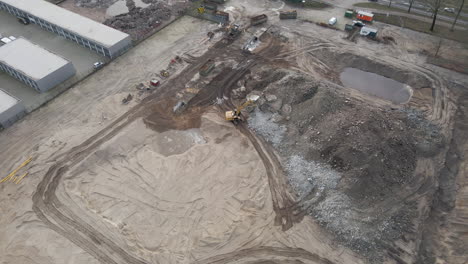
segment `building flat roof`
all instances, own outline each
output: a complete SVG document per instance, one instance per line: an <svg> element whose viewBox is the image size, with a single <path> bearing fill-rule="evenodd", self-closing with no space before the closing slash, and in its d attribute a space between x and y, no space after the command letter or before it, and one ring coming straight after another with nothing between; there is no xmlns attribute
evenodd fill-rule
<svg viewBox="0 0 468 264"><path fill-rule="evenodd" d="M375 15L373 13L365 11L358 11L358 14L366 16L372 17Z"/></svg>
<svg viewBox="0 0 468 264"><path fill-rule="evenodd" d="M61 27L83 37L100 44L106 47L110 47L130 36L127 34L122 32L70 11L43 0L0 0L0 1L10 5L33 15L51 23Z"/></svg>
<svg viewBox="0 0 468 264"><path fill-rule="evenodd" d="M0 113L2 113L18 103L19 101L15 98L9 95L9 94L4 91L0 89Z"/></svg>
<svg viewBox="0 0 468 264"><path fill-rule="evenodd" d="M11 67L29 77L35 80L39 80L53 72L68 64L69 62L61 57L27 40L23 38L17 38L17 39L0 47L0 62Z"/></svg>

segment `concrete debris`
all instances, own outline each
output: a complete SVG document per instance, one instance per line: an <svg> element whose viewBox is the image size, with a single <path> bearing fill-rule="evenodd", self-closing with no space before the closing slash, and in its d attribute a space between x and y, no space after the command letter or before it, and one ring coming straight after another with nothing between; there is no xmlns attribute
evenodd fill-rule
<svg viewBox="0 0 468 264"><path fill-rule="evenodd" d="M277 96L272 94L267 94L265 97L268 102L272 102L276 100L277 100Z"/></svg>
<svg viewBox="0 0 468 264"><path fill-rule="evenodd" d="M387 111L350 99L348 95L343 95L329 84L315 81L301 74L281 70L263 69L251 74L246 81L246 87L255 89L266 94L258 103L259 107L249 119L249 127L274 145L285 161L283 165L287 173L288 180L305 210L344 244L373 261L382 261L385 243L391 243L402 235L412 231L412 221L418 217L414 203L408 202L397 203L393 209L385 212L381 211L382 207L373 205L395 199L395 192L401 191L404 185L412 181L416 167L416 160L420 157L434 157L440 150L445 139L440 133L440 128L423 118L420 113L406 110L391 110Z"/></svg>
<svg viewBox="0 0 468 264"><path fill-rule="evenodd" d="M286 127L276 124L272 119L274 115L270 113L266 113L256 110L255 110L248 120L248 126L256 132L274 145L277 146L280 144L286 131Z"/></svg>
<svg viewBox="0 0 468 264"><path fill-rule="evenodd" d="M169 6L165 3L160 1L147 1L151 4L145 8L137 7L135 4L134 0L126 0L126 2L129 12L124 14L118 15L106 20L104 24L129 34L135 40L141 40L163 24L164 22L169 20L173 17L181 15L188 6L190 4L183 2L179 2Z"/></svg>

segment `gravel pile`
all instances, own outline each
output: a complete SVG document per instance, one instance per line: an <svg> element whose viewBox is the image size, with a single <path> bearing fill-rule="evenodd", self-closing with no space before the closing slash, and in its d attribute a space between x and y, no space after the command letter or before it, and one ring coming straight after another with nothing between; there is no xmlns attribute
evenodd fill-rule
<svg viewBox="0 0 468 264"><path fill-rule="evenodd" d="M266 140L271 143L275 146L279 146L281 142L286 131L286 127L279 125L273 121L273 114L269 113L262 112L257 110L255 110L248 120L248 126L256 132L256 133L260 135Z"/></svg>

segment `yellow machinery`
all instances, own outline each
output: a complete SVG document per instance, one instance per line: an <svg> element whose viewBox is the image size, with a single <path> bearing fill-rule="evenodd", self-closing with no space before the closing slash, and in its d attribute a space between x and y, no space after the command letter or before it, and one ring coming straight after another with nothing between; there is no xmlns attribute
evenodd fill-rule
<svg viewBox="0 0 468 264"><path fill-rule="evenodd" d="M161 76L166 78L169 77L170 73L166 70L162 70L160 73Z"/></svg>
<svg viewBox="0 0 468 264"><path fill-rule="evenodd" d="M0 180L0 183L2 183L6 181L16 181L17 185L28 173L23 174L22 176L17 179L16 178L18 177L15 177L16 173L22 168L24 167L32 161L32 157L31 157L25 161L17 168L9 174L9 175L4 178Z"/></svg>
<svg viewBox="0 0 468 264"><path fill-rule="evenodd" d="M228 121L232 121L235 122L240 121L242 120L241 116L241 112L244 108L258 100L260 96L255 95L251 95L253 96L248 97L246 102L232 111L226 111L225 115L225 119Z"/></svg>
<svg viewBox="0 0 468 264"><path fill-rule="evenodd" d="M201 14L205 13L205 8L204 7L200 7L198 8L197 9L199 14Z"/></svg>

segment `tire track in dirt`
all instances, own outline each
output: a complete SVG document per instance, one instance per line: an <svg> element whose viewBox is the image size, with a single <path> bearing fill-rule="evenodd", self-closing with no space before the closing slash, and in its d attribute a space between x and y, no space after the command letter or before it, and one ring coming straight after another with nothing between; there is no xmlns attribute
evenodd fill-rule
<svg viewBox="0 0 468 264"><path fill-rule="evenodd" d="M107 264L128 263L143 264L148 262L131 255L101 232L89 224L70 210L57 198L56 191L63 175L72 167L77 164L96 149L102 144L114 136L137 118L143 116L146 108L161 103L157 99L168 95L163 93L154 95L146 98L138 105L133 108L102 130L78 146L57 158L57 162L48 170L39 184L33 196L33 209L40 220L50 228L68 239L100 261ZM185 84L198 70L198 69L207 58L216 55L211 52L201 57L181 73L180 77L171 79L166 85L173 88L177 87L183 89ZM175 93L176 89L173 89L166 93Z"/></svg>
<svg viewBox="0 0 468 264"><path fill-rule="evenodd" d="M86 221L71 210L58 199L56 192L63 175L89 155L105 142L113 137L137 118L147 116L147 109L156 109L163 101L158 98L171 98L168 94L175 94L177 90L182 90L203 63L209 58L215 58L220 50L215 48L199 58L179 75L169 81L164 85L172 88L169 92L151 95L98 133L94 135L84 142L57 158L57 162L51 166L37 187L33 197L33 209L40 220L50 228L68 239L100 261L107 264L128 263L143 264L148 262L127 252L125 248L111 240L108 236ZM277 215L277 224L281 224L284 230L289 229L294 221L291 209L294 205L294 200L288 191L281 170L281 166L273 150L264 142L257 137L244 125L239 128L254 144L268 171L270 187L272 192L275 211ZM241 60L239 69L224 71L189 104L198 110L192 111L192 115L202 116L204 108L212 104L215 99L229 94L236 82L244 76L256 63L254 59L247 60L237 51ZM158 109L166 112L166 119L170 121L177 121L171 118L172 109ZM229 100L224 106L233 105Z"/></svg>
<svg viewBox="0 0 468 264"><path fill-rule="evenodd" d="M291 228L295 222L301 221L304 215L301 211L293 196L289 191L289 188L284 175L281 164L272 146L257 136L253 131L249 130L246 124L240 122L237 127L241 133L245 135L252 143L263 162L267 172L269 185L272 196L274 210L276 215L275 220L275 225L281 225L283 230L287 230ZM232 90L237 82L253 67L265 59L262 58L270 59L280 51L278 42L271 42L260 54L251 57L247 57L240 62L236 70L226 68L202 91L188 103L192 106L205 106L216 100L216 98L228 98L218 107L224 111L234 109L235 107L231 100L230 95Z"/></svg>
<svg viewBox="0 0 468 264"><path fill-rule="evenodd" d="M312 253L300 248L290 248L268 247L254 247L256 248L243 249L229 253L220 255L197 261L193 264L211 264L234 263L250 263L247 261L252 261L251 263L283 263L288 260L288 263L300 263L323 264L333 264L333 262L316 254Z"/></svg>

